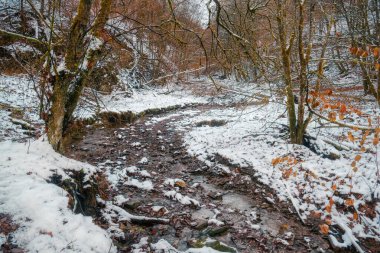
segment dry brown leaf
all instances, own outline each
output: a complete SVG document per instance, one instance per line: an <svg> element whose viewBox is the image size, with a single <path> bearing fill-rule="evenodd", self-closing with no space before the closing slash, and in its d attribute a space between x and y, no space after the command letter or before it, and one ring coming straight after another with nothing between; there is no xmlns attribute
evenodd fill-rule
<svg viewBox="0 0 380 253"><path fill-rule="evenodd" d="M186 187L186 183L182 180L178 180L175 182L175 186L182 187L180 188L185 188Z"/></svg>
<svg viewBox="0 0 380 253"><path fill-rule="evenodd" d="M350 198L348 199L346 199L345 202L346 206L353 206L354 204L354 200Z"/></svg>
<svg viewBox="0 0 380 253"><path fill-rule="evenodd" d="M325 235L327 235L329 232L329 226L326 224L322 224L324 225L320 225L320 232Z"/></svg>
<svg viewBox="0 0 380 253"><path fill-rule="evenodd" d="M348 139L352 142L356 141L355 140L355 138L352 133L353 132L348 132Z"/></svg>

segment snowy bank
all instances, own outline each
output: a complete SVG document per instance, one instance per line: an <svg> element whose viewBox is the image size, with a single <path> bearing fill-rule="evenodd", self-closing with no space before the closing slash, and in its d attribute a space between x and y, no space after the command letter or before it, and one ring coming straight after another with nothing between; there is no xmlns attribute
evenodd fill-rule
<svg viewBox="0 0 380 253"><path fill-rule="evenodd" d="M90 165L69 159L53 151L48 142L41 139L30 143L0 142L0 212L10 214L14 221L19 227L12 235L12 242L30 252L115 252L112 242L106 232L94 224L91 217L86 217L80 214L74 214L68 207L68 193L61 188L46 181L54 174L61 175L64 179L69 177L64 170L82 170L88 175L95 173L96 169Z"/></svg>
<svg viewBox="0 0 380 253"><path fill-rule="evenodd" d="M380 205L377 201L373 208L373 214L369 210L369 204L380 197L380 186L377 180L378 168L377 160L378 150L372 145L368 143L368 152L362 153L359 159L355 158L358 154L357 148L338 150L324 142L325 139L348 145L346 138L347 130L341 129L321 129L317 121L310 125L309 134L316 138L315 143L320 150L318 155L305 146L289 144L287 134L287 116L285 106L272 102L264 106L249 106L243 110L231 108L207 111L195 117L187 117L180 123L176 125L178 130L191 129L185 133L184 141L190 154L205 162L211 167L215 167L218 163L216 158L220 157L229 162L231 166L238 166L244 168L246 172L256 177L263 183L275 190L280 200L288 199L295 208L301 218L305 219L311 215L318 215L325 220L332 220L332 224L339 225L334 221L339 220L346 227L352 229L354 236L379 240L380 229L379 220ZM321 154L333 154L335 159L329 159ZM224 122L218 125L205 124L212 121ZM354 158L358 160L356 164L358 169L353 169L352 165ZM352 239L347 245L353 244Z"/></svg>

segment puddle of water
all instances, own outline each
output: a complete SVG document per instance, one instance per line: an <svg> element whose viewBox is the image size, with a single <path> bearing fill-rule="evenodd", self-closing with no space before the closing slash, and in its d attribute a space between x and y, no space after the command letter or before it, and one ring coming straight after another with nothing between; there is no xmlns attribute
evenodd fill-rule
<svg viewBox="0 0 380 253"><path fill-rule="evenodd" d="M247 197L246 196L234 193L229 193L225 195L223 195L222 199L222 203L227 206L231 208L237 209L240 211L244 212L248 211L252 209L251 200Z"/></svg>

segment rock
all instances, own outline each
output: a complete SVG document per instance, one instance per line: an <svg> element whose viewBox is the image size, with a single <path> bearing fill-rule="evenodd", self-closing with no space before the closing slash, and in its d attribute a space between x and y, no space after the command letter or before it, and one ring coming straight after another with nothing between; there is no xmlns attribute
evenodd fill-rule
<svg viewBox="0 0 380 253"><path fill-rule="evenodd" d="M198 224L194 227L196 230L202 230L207 228L208 226L208 221L206 220L200 220L196 223Z"/></svg>
<svg viewBox="0 0 380 253"><path fill-rule="evenodd" d="M142 205L142 202L138 200L129 200L123 203L123 207L131 210L135 210L137 208Z"/></svg>
<svg viewBox="0 0 380 253"><path fill-rule="evenodd" d="M206 234L212 237L214 237L222 235L226 233L230 228L229 226L223 226L221 227L213 228L209 228L206 232Z"/></svg>
<svg viewBox="0 0 380 253"><path fill-rule="evenodd" d="M213 239L207 238L208 239L203 239L195 240L195 239L188 241L189 246L193 248L201 248L208 247L221 252L226 252L237 253L237 251L233 248L225 244Z"/></svg>

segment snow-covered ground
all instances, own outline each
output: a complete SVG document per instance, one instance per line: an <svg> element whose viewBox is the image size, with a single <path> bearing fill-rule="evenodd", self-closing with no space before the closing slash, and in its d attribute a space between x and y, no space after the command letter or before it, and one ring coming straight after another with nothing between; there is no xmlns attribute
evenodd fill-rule
<svg viewBox="0 0 380 253"><path fill-rule="evenodd" d="M99 103L99 107L93 106L90 103L90 106L82 101L75 113L76 116L83 119L95 117L97 112L131 112L137 114L141 113L150 109L165 109L175 107L182 107L187 105L202 104L207 102L207 98L192 96L189 92L181 90L175 87L169 88L171 89L153 88L133 91L132 95L125 92L114 92L109 95L98 95Z"/></svg>
<svg viewBox="0 0 380 253"><path fill-rule="evenodd" d="M244 109L236 109L232 108L207 111L195 117L187 117L179 123L174 123L179 130L191 128L185 135L184 140L190 154L207 163L212 167L218 164L214 158L220 156L227 159L231 164L246 168L262 182L275 190L281 200L290 200L303 219L310 215L321 215L321 219L332 220L333 224L344 224L346 228L351 228L355 236L379 240L380 228L380 204L375 200L380 198L380 193L378 161L379 153L376 147L372 144L373 136L368 136L367 147L367 152L359 152L358 144L353 144L346 138L348 129L336 128L320 128L318 121L310 125L309 134L317 138L315 142L321 154L332 154L340 159L332 160L315 153L305 146L288 144L285 127L287 125L286 108L281 104L272 102L262 106L249 106ZM350 148L339 151L322 140L332 141ZM353 170L352 163L358 154L362 155L356 161L357 170ZM223 122L218 126L208 126L206 122ZM353 242L348 236L351 231L346 231L347 245ZM375 208L373 215L368 215L369 208ZM352 134L359 139L360 133L356 132ZM376 203L374 207L368 206L371 201ZM327 208L332 201L331 211Z"/></svg>
<svg viewBox="0 0 380 253"><path fill-rule="evenodd" d="M347 136L347 129L322 126L320 122L314 120L307 132L317 139L313 142L320 154L313 153L308 147L289 144L286 135L287 116L283 101L274 99L267 103L247 104L244 108L228 107L203 111L197 109L187 110L166 116L153 118L147 124L172 117L184 116L181 122L173 122L173 127L180 131L186 130L184 140L190 154L212 166L218 165L214 158L220 156L227 159L231 164L243 167L262 182L276 191L279 199L292 203L301 218L305 219L309 216L319 216L327 222L337 225L345 231L344 244L355 244L355 237L372 238L379 240L380 230L380 206L377 201L380 197L379 171L378 162L379 152L377 146L373 144L373 134L367 136L365 153L357 142L351 142ZM31 140L25 143L16 143L9 141L17 136L25 136L24 131L18 126L11 122L13 112L8 108L23 110L23 119L33 122L39 122L37 114L37 100L33 92L33 83L25 77L0 76L0 115L3 119L0 123L1 136L0 149L0 213L9 213L20 227L13 235L16 243L29 251L50 252L64 250L68 252L106 252L115 250L109 237L110 231L105 231L94 225L90 218L75 214L67 207L68 196L66 191L52 184L46 182L54 172L67 178L66 169L83 170L90 175L98 170L87 164L77 162L61 156L53 151L45 140ZM221 105L228 103L241 102L245 93L263 92L264 88L246 88L226 82L225 86L243 90L242 94L220 96L215 99L193 96L187 91L175 89L168 93L163 89L144 90L136 92L130 98L121 92L100 96L100 111L132 112L139 113L151 109L159 109L211 102ZM154 183L147 174L145 181L137 181L131 177L125 177L130 169L141 174L145 171L130 167L123 172L126 185L151 190ZM143 248L155 250L164 245L167 251L173 250L164 240L157 243L148 243L142 240L140 246L136 245L135 252L143 252ZM373 123L379 113L375 104L367 102L362 109L363 114L373 115ZM87 118L95 116L95 110L87 111L83 106L75 112L78 117ZM180 196L175 192L168 191L167 196L181 202L187 196ZM120 212L114 204L106 203L110 213ZM367 119L353 117L353 123L365 124ZM362 137L360 131L352 131L353 138L358 140ZM339 149L327 143L336 143L343 148ZM114 174L109 174L107 178L112 182ZM133 217L126 213L124 218L129 219ZM333 155L335 160L324 157ZM228 167L218 166L223 167L227 173Z"/></svg>
<svg viewBox="0 0 380 253"><path fill-rule="evenodd" d="M97 171L95 167L66 158L53 151L47 140L40 139L26 143L17 143L9 141L0 142L0 212L10 214L14 222L20 226L12 235L12 242L30 252L97 252L102 253L116 251L108 234L102 229L94 224L91 217L86 217L80 214L75 214L68 208L69 195L65 190L47 181L54 174L61 175L63 180L69 178L65 170L84 171L88 177Z"/></svg>
<svg viewBox="0 0 380 253"><path fill-rule="evenodd" d="M42 124L42 120L39 120L38 111L38 100L34 89L35 81L23 75L19 76L8 76L0 75L0 115L1 119L0 124L0 141L7 140L19 140L27 137L25 129L22 129L21 125L17 125L11 122L17 120L30 125L32 123L38 124Z"/></svg>

